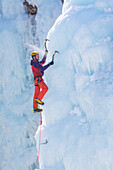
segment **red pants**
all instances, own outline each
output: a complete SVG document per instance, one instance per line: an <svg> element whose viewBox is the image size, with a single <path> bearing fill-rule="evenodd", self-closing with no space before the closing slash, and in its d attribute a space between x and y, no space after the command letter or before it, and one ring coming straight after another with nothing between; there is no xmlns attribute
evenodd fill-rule
<svg viewBox="0 0 113 170"><path fill-rule="evenodd" d="M42 100L44 96L48 90L48 88L46 84L45 84L43 80L38 84L40 85L36 86L35 87L35 91L33 101L33 109L34 107L38 108L38 103L35 103L35 99L37 98L41 100Z"/></svg>

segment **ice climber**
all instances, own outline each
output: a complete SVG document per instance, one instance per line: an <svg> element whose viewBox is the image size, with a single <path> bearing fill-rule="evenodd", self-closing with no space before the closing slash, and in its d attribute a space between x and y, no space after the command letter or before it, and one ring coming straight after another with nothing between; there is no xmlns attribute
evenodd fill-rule
<svg viewBox="0 0 113 170"><path fill-rule="evenodd" d="M44 96L48 90L48 88L44 81L42 77L44 74L44 72L49 66L54 64L54 62L52 61L46 65L44 65L46 61L46 56L47 58L48 51L46 50L43 58L40 62L39 59L39 53L37 52L32 52L31 55L32 58L31 63L32 70L34 77L34 82L35 88L33 100L33 110L34 114L36 112L40 112L43 110L39 108L38 109L38 104L43 105L45 104L42 101L42 100Z"/></svg>

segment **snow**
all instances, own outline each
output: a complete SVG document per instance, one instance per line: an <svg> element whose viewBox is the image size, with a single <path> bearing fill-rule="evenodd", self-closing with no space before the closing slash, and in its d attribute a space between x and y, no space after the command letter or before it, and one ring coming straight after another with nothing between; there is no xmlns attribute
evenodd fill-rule
<svg viewBox="0 0 113 170"><path fill-rule="evenodd" d="M43 107L41 133L41 143L44 143L46 138L49 143L41 145L39 163L40 169L45 170L113 170L113 115L113 63L112 59L113 53L113 4L112 0L84 0L64 0L63 10L61 0L50 0L46 1L38 0L29 0L29 2L38 6L38 13L36 17L27 15L22 1L18 0L14 2L10 0L1 0L0 3L0 76L0 153L0 170L10 170L15 169L20 170L36 170L38 149L39 143L40 115L32 113L32 100L34 87L32 81L33 77L30 66L30 53L35 50L39 51L41 59L44 51L44 39L47 38L51 40L47 44L49 52L47 62L51 61L54 51L57 50L61 53L55 55L55 63L45 71L44 79L48 86L49 90L43 99L45 104Z"/></svg>

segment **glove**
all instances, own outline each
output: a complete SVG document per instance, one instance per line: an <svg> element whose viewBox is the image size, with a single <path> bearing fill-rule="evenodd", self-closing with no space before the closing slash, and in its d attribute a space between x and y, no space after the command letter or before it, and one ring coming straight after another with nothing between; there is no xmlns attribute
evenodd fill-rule
<svg viewBox="0 0 113 170"><path fill-rule="evenodd" d="M45 52L48 53L48 50L46 48Z"/></svg>
<svg viewBox="0 0 113 170"><path fill-rule="evenodd" d="M47 56L48 52L47 48L45 51L45 55Z"/></svg>
<svg viewBox="0 0 113 170"><path fill-rule="evenodd" d="M50 65L54 65L54 61L52 60L50 63Z"/></svg>

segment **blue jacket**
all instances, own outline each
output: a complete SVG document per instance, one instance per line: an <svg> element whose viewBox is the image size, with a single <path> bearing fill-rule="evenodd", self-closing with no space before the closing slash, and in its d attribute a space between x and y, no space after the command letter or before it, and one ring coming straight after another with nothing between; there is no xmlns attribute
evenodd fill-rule
<svg viewBox="0 0 113 170"><path fill-rule="evenodd" d="M44 75L44 71L52 64L48 63L47 65L43 66L41 65L45 65L44 64L46 61L46 55L44 55L43 59L41 61L35 60L31 60L31 61L32 70L34 77L38 76L42 77Z"/></svg>

